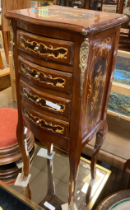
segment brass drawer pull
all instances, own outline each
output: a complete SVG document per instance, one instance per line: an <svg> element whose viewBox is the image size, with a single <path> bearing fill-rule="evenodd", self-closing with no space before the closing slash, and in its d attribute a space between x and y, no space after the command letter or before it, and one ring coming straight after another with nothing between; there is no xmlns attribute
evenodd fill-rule
<svg viewBox="0 0 130 210"><path fill-rule="evenodd" d="M33 77L36 79L38 79L39 75L37 74Z"/></svg>
<svg viewBox="0 0 130 210"><path fill-rule="evenodd" d="M38 51L40 48L40 46L36 46L35 48L34 46L34 51Z"/></svg>
<svg viewBox="0 0 130 210"><path fill-rule="evenodd" d="M38 120L37 119L36 124L39 124L41 122Z"/></svg>
<svg viewBox="0 0 130 210"><path fill-rule="evenodd" d="M40 101L39 97L37 100L36 98L36 103L40 102Z"/></svg>

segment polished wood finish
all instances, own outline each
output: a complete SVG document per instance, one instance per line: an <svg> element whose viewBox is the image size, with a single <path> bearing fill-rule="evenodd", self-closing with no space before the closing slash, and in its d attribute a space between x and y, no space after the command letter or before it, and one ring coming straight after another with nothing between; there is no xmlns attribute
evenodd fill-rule
<svg viewBox="0 0 130 210"><path fill-rule="evenodd" d="M94 179L96 174L95 167L95 165L97 161L97 157L99 152L104 140L105 140L106 135L108 130L107 121L105 121L103 127L104 128L100 128L102 129L98 131L96 135L96 141L94 147L92 156L91 161L91 175L92 179Z"/></svg>
<svg viewBox="0 0 130 210"><path fill-rule="evenodd" d="M16 24L25 26L27 32L27 25L24 23L27 22L36 25L58 28L58 24L60 24L60 28L68 31L75 31L83 34L84 35L92 34L103 31L105 29L107 29L117 25L120 25L120 22L125 22L129 19L124 15L116 14L112 13L112 14L104 12L101 13L97 11L84 10L80 10L72 8L65 7L59 6L49 6L51 7L47 7L46 11L43 6L43 8L38 8L35 12L35 9L29 9L17 10L14 12L9 11L6 15L7 18L10 18L17 19L18 23ZM51 35L48 34L49 37L54 37L51 30ZM35 30L33 34L37 34L37 30ZM71 38L67 39L70 40L75 41ZM62 30L59 34L60 36L61 32L63 35ZM19 21L23 21L20 24ZM96 27L97 25L98 23L98 27ZM67 40L64 38L63 40Z"/></svg>
<svg viewBox="0 0 130 210"><path fill-rule="evenodd" d="M27 177L29 172L29 162L22 141L22 137L24 121L39 141L57 145L56 146L68 151L70 164L69 193L68 203L69 209L73 210L74 197L76 180L81 152L85 145L97 134L96 143L92 157L91 170L92 178L95 178L94 170L98 152L105 138L107 131L107 124L106 117L109 98L116 61L117 52L120 29L120 25L129 19L124 15L112 14L92 11L54 6L44 8L23 10L8 12L5 16L11 20L14 33L14 37L13 41L15 45L13 49L15 65L18 106L19 114L17 134L24 161L24 176ZM47 74L47 67L50 73L54 72L54 79L56 75L56 71L60 73L60 78L67 80L68 84L64 90L61 86L57 88L41 85L41 81L45 80L43 74ZM63 100L71 104L70 110L66 102L66 109L70 111L70 115L65 115L55 110L55 112L44 107L46 97L56 105ZM25 39L27 44L23 43L20 47L20 35ZM34 99L42 100L42 105L36 105ZM21 69L21 59L24 64L23 73ZM23 96L24 92L29 97L32 101ZM62 51L56 53L57 49ZM27 90L23 92L23 87ZM68 87L70 91L66 91ZM29 94L31 90L31 96ZM34 52L35 47L36 53ZM38 79L40 74L40 79Z"/></svg>

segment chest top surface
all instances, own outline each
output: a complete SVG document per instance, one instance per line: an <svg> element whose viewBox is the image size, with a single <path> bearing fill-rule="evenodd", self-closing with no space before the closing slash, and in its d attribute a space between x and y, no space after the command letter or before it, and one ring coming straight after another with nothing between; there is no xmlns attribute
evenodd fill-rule
<svg viewBox="0 0 130 210"><path fill-rule="evenodd" d="M53 27L63 28L79 32L86 34L90 33L93 31L98 31L102 29L100 28L104 29L111 28L112 26L120 24L127 21L128 19L126 15L116 14L112 13L102 12L90 10L75 8L66 7L58 6L52 5L54 6L41 7L11 11L6 14L7 19L8 18L14 18L29 22L34 24L45 25Z"/></svg>

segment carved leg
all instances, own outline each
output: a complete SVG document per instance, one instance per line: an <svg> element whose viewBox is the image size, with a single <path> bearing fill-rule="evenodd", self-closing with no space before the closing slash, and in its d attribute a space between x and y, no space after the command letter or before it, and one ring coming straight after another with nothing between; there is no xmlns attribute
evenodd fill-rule
<svg viewBox="0 0 130 210"><path fill-rule="evenodd" d="M97 161L97 157L101 147L103 143L107 133L108 127L107 125L107 121L105 121L102 129L99 130L96 135L96 140L92 156L91 161L91 175L92 179L94 179L96 174L95 167Z"/></svg>
<svg viewBox="0 0 130 210"><path fill-rule="evenodd" d="M21 151L24 165L23 172L23 179L27 179L25 178L28 177L29 171L29 155L27 151L27 144L26 140L24 143L24 141L26 138L25 128L22 116L21 117L20 116L18 120L17 131L17 139L19 144L20 150Z"/></svg>
<svg viewBox="0 0 130 210"><path fill-rule="evenodd" d="M72 150L70 153L69 151L69 158L70 166L70 170L69 185L69 190L68 205L68 209L70 210L74 210L74 197L76 184L76 180L78 172L79 163L80 159L80 154L79 157L76 157L76 156L72 154Z"/></svg>

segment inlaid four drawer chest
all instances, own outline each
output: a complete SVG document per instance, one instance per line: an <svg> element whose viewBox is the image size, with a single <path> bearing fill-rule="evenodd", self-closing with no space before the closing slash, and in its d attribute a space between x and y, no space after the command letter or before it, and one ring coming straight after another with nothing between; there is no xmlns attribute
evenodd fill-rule
<svg viewBox="0 0 130 210"><path fill-rule="evenodd" d="M48 6L50 7L33 8L8 12L5 17L9 19L11 34L12 51L14 59L14 65L16 76L17 97L18 109L18 121L17 134L21 151L23 156L24 164L24 178L28 177L29 169L29 160L24 147L22 135L25 124L40 141L57 145L58 147L68 151L70 163L69 194L68 199L69 209L73 209L75 187L78 168L81 152L84 146L96 135L96 141L91 162L91 170L92 178L95 178L95 165L98 153L105 137L107 130L106 113L116 60L120 27L121 23L125 22L129 19L124 15L71 8L56 6Z"/></svg>

